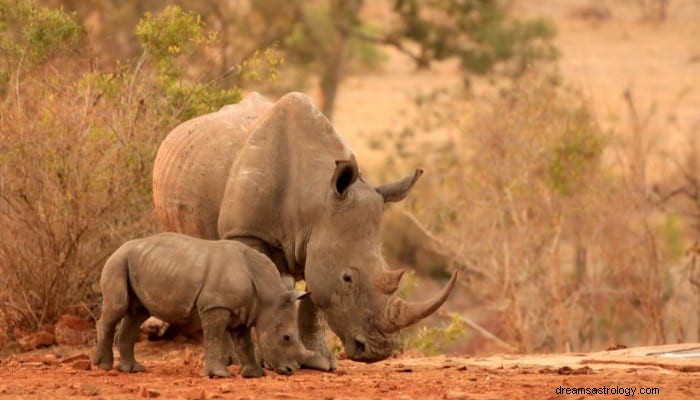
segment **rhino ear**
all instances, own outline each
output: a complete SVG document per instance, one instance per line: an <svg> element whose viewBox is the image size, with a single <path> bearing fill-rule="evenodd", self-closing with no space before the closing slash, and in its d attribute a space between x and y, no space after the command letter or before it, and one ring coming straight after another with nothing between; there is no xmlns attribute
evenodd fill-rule
<svg viewBox="0 0 700 400"><path fill-rule="evenodd" d="M296 296L295 301L298 300L300 300L307 297L311 295L311 293L310 291L298 292L300 291L295 291Z"/></svg>
<svg viewBox="0 0 700 400"><path fill-rule="evenodd" d="M334 191L338 198L343 199L347 196L348 188L356 181L359 176L359 169L354 155L351 155L350 159L346 160L336 160L336 168L333 175L331 183Z"/></svg>
<svg viewBox="0 0 700 400"><path fill-rule="evenodd" d="M376 187L376 191L383 197L385 203L388 202L395 202L403 200L407 195L410 190L423 173L423 169L416 169L413 175L407 176L397 181Z"/></svg>
<svg viewBox="0 0 700 400"><path fill-rule="evenodd" d="M286 292L281 295L281 303L284 304L292 303L296 301L300 300L310 295L312 293L309 291L304 291L304 292L293 290L291 290Z"/></svg>

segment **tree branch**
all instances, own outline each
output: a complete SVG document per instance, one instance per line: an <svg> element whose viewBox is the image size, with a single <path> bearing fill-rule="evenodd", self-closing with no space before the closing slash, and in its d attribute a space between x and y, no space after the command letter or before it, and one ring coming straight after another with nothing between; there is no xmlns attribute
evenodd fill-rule
<svg viewBox="0 0 700 400"><path fill-rule="evenodd" d="M415 53L408 48L396 38L392 36L380 37L372 35L356 30L349 30L348 34L353 37L368 42L393 47L403 54L409 57L415 62L419 69L426 69L430 67L430 60L426 58L423 54L419 54Z"/></svg>
<svg viewBox="0 0 700 400"><path fill-rule="evenodd" d="M434 234L426 227L421 222L411 211L401 210L402 214L408 218L431 242L433 249L441 255L455 262L466 272L488 280L493 283L497 283L497 280L493 275L472 266L471 263L462 256L454 249Z"/></svg>
<svg viewBox="0 0 700 400"><path fill-rule="evenodd" d="M486 338L494 342L501 347L507 350L515 353L518 349L514 346L497 337L497 336L486 329L468 317L462 314L458 313L450 313L443 310L438 310L437 315L443 318L453 320L455 316L459 316L459 317L465 324L479 333Z"/></svg>

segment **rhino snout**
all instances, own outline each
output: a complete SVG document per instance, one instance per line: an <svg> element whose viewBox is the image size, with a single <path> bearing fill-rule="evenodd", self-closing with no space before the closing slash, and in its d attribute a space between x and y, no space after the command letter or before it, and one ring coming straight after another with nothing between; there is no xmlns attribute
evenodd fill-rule
<svg viewBox="0 0 700 400"><path fill-rule="evenodd" d="M348 358L355 361L370 362L374 362L386 359L393 352L394 346L394 340L389 337L378 340L370 340L366 337L362 335L356 335L344 342L344 345Z"/></svg>
<svg viewBox="0 0 700 400"><path fill-rule="evenodd" d="M292 364L288 364L288 365L281 366L275 369L275 372L282 375L292 375L298 368L299 370L299 366L296 362Z"/></svg>

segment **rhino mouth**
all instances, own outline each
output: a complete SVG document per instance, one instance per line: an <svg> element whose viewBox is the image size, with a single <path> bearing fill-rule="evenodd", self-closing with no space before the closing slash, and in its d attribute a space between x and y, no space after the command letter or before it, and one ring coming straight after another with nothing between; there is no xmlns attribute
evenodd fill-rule
<svg viewBox="0 0 700 400"><path fill-rule="evenodd" d="M393 352L395 345L395 341L393 336L369 339L363 335L356 334L349 337L342 341L348 358L354 361L360 361L370 363L380 361L389 357Z"/></svg>
<svg viewBox="0 0 700 400"><path fill-rule="evenodd" d="M289 365L284 365L286 366L282 366L275 368L275 372L281 375L291 375L299 368Z"/></svg>

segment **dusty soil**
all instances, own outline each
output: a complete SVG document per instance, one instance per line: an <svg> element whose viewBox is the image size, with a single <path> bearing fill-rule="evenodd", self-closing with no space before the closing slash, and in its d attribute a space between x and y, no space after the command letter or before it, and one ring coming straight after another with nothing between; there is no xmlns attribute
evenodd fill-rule
<svg viewBox="0 0 700 400"><path fill-rule="evenodd" d="M201 378L197 375L201 364L201 347L195 343L145 342L137 343L137 358L148 368L147 372L134 374L99 370L89 365L87 347L56 347L8 357L0 361L0 398L11 399L90 397L106 399L153 398L211 399L216 398L249 399L261 398L308 399L377 398L388 399L584 399L593 398L620 399L626 396L612 394L596 396L558 394L557 388L614 388L635 389L638 396L640 388L659 388L659 394L641 396L646 398L667 399L700 399L700 358L682 359L646 355L665 348L640 348L601 352L560 355L506 355L483 357L444 356L421 358L400 357L373 364L363 364L341 359L337 371L331 373L303 370L292 376L282 376L268 370L266 378L245 379L238 376L222 379ZM683 346L700 348L698 343ZM234 374L238 367L232 366Z"/></svg>

